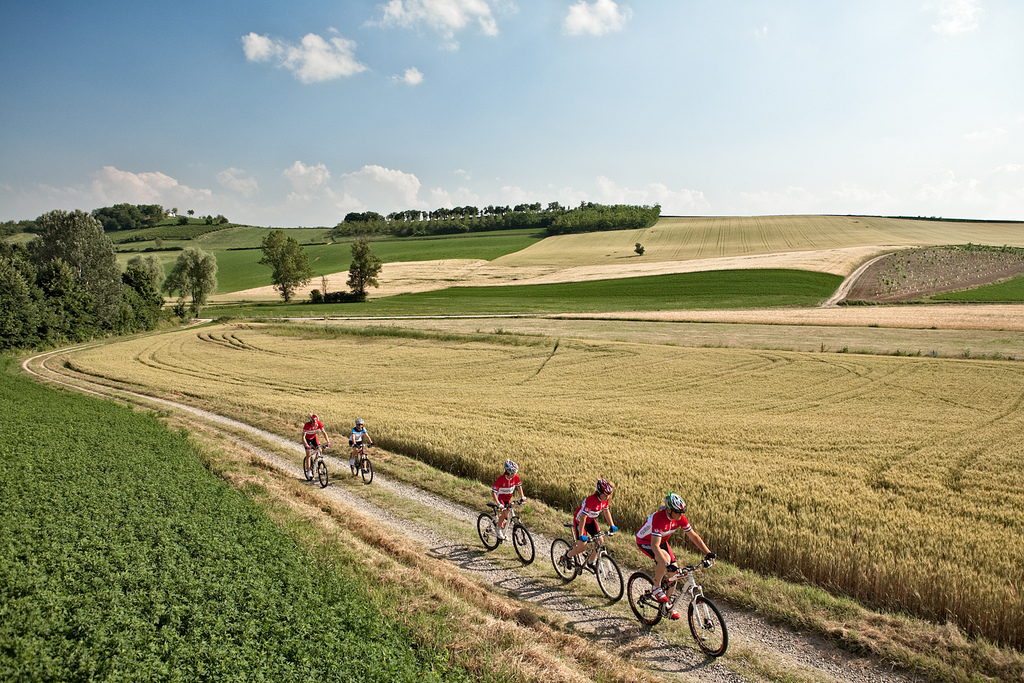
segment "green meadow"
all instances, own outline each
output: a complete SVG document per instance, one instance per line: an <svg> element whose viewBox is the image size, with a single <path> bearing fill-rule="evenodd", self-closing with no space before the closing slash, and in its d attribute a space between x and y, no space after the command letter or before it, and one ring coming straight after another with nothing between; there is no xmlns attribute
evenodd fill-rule
<svg viewBox="0 0 1024 683"><path fill-rule="evenodd" d="M737 270L733 271L714 271L555 284L480 287L459 287L373 299L363 303L314 305L307 303L282 304L276 303L211 306L204 309L203 315L209 317L230 316L249 317L265 315L284 316L371 316L507 314L535 314L572 312L641 311L685 309L752 308L813 306L830 296L843 280L839 276L808 271L786 270Z"/></svg>
<svg viewBox="0 0 1024 683"><path fill-rule="evenodd" d="M971 303L1017 303L1024 302L1024 277L1018 277L1003 282L962 291L950 292L932 296L931 300Z"/></svg>
<svg viewBox="0 0 1024 683"><path fill-rule="evenodd" d="M108 402L55 391L8 372L9 360L0 360L0 435L0 681L253 680L280 681L465 681L463 673L447 669L445 653L417 645L415 634L383 617L369 590L346 567L325 566L276 525L255 502L206 470L184 435L169 432L155 417ZM58 416L41 429L39 416Z"/></svg>

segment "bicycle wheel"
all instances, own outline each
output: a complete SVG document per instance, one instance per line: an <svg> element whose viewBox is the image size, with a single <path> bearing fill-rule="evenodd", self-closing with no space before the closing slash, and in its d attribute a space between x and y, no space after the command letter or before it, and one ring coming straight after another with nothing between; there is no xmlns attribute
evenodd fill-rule
<svg viewBox="0 0 1024 683"><path fill-rule="evenodd" d="M687 615L690 629L701 650L709 656L718 657L724 654L728 645L728 632L724 621L718 608L709 599L699 596L689 604Z"/></svg>
<svg viewBox="0 0 1024 683"><path fill-rule="evenodd" d="M532 537L526 528L519 523L515 523L512 529L512 540L514 549L524 564L531 564L535 558L535 549Z"/></svg>
<svg viewBox="0 0 1024 683"><path fill-rule="evenodd" d="M595 573L600 588L607 598L614 603L621 599L624 591L624 583L621 571L613 558L606 551L601 551L596 561L596 569Z"/></svg>
<svg viewBox="0 0 1024 683"><path fill-rule="evenodd" d="M320 484L322 488L328 486L329 482L329 476L328 469L325 463L321 459L317 464L317 474Z"/></svg>
<svg viewBox="0 0 1024 683"><path fill-rule="evenodd" d="M497 528L495 519L488 513L484 512L479 515L477 525L478 533L483 544L488 550L494 550L501 542L497 535Z"/></svg>
<svg viewBox="0 0 1024 683"><path fill-rule="evenodd" d="M567 567L563 562L565 555L572 547L570 543L564 539L558 538L552 542L550 551L552 563L556 572L563 581L567 582L571 581L578 576L579 570L575 563L570 560Z"/></svg>
<svg viewBox="0 0 1024 683"><path fill-rule="evenodd" d="M371 462L365 457L362 461L361 475L363 480L365 484L370 484L373 479L373 468Z"/></svg>
<svg viewBox="0 0 1024 683"><path fill-rule="evenodd" d="M313 481L315 474L314 469L312 464L313 460L312 455L305 455L303 462L303 471L305 478L309 481Z"/></svg>
<svg viewBox="0 0 1024 683"><path fill-rule="evenodd" d="M627 591L630 607L639 620L647 626L654 626L661 620L662 616L659 604L651 594L653 589L653 581L650 576L642 572L636 572L630 576L627 586Z"/></svg>

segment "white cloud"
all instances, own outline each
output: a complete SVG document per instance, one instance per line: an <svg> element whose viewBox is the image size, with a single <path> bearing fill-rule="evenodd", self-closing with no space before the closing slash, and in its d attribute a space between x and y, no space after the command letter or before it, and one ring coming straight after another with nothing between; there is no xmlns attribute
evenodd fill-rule
<svg viewBox="0 0 1024 683"><path fill-rule="evenodd" d="M130 203L135 204L172 204L211 198L212 192L208 189L195 189L179 184L177 180L160 172L151 172L135 173L120 170L112 166L106 166L95 174L91 187L91 196L102 204Z"/></svg>
<svg viewBox="0 0 1024 683"><path fill-rule="evenodd" d="M279 67L288 68L302 83L311 83L351 76L366 70L366 66L357 61L355 57L355 42L341 37L334 37L327 40L313 33L306 34L298 46L253 33L250 33L242 38L244 52L248 60L254 62L272 61Z"/></svg>
<svg viewBox="0 0 1024 683"><path fill-rule="evenodd" d="M980 0L941 0L938 6L938 22L932 25L932 29L940 34L951 35L973 32L978 28L980 16L983 11Z"/></svg>
<svg viewBox="0 0 1024 683"><path fill-rule="evenodd" d="M218 173L217 178L218 182L223 186L239 193L246 197L249 197L258 191L258 185L256 179L251 176L246 176L244 170L231 167Z"/></svg>
<svg viewBox="0 0 1024 683"><path fill-rule="evenodd" d="M324 199L333 200L335 195L328 183L332 176L326 166L321 163L314 166L308 166L297 160L288 168L283 171L282 175L290 181L293 191L287 195L288 204L308 204L315 201Z"/></svg>
<svg viewBox="0 0 1024 683"><path fill-rule="evenodd" d="M615 204L620 203L646 205L660 204L664 215L677 215L707 212L711 207L702 191L686 189L673 190L660 183L652 183L641 189L622 188L606 177L600 175L596 180L598 191L596 199L592 200L600 203Z"/></svg>
<svg viewBox="0 0 1024 683"><path fill-rule="evenodd" d="M244 52L248 61L261 62L269 60L280 53L280 46L268 37L259 35L252 32L242 38Z"/></svg>
<svg viewBox="0 0 1024 683"><path fill-rule="evenodd" d="M402 83L407 85L414 86L423 82L424 76L419 70L414 67L405 70L404 75L396 75L392 77L393 82Z"/></svg>
<svg viewBox="0 0 1024 683"><path fill-rule="evenodd" d="M380 6L383 18L376 24L384 27L417 28L423 24L440 33L449 49L458 49L458 43L454 38L455 34L475 22L484 35L493 36L498 34L497 22L491 7L499 3L486 0L390 0L385 4Z"/></svg>
<svg viewBox="0 0 1024 683"><path fill-rule="evenodd" d="M365 208L385 214L398 210L437 208L427 206L417 197L422 184L415 175L398 170L390 169L377 165L367 165L358 171L342 175L344 194L349 202L354 202L358 205L352 208ZM352 203L347 203L346 207L352 207Z"/></svg>
<svg viewBox="0 0 1024 683"><path fill-rule="evenodd" d="M954 213L966 215L965 211L969 211L986 203L981 191L981 184L978 180L971 178L963 180L958 179L953 170L947 168L936 171L933 176L919 186L913 197L926 208L920 215L941 215L950 216Z"/></svg>
<svg viewBox="0 0 1024 683"><path fill-rule="evenodd" d="M563 31L569 35L575 35L588 34L598 36L614 31L622 30L633 14L629 8L620 9L618 5L612 0L597 0L589 5L585 0L581 0L570 6L569 11L563 23Z"/></svg>
<svg viewBox="0 0 1024 683"><path fill-rule="evenodd" d="M821 201L814 193L802 187L796 186L789 186L782 190L767 190L752 192L741 192L741 213L753 215L806 214L820 211Z"/></svg>
<svg viewBox="0 0 1024 683"><path fill-rule="evenodd" d="M988 141L1002 136L1007 133L1006 129L999 127L983 131L977 131L965 134L965 139L971 142Z"/></svg>

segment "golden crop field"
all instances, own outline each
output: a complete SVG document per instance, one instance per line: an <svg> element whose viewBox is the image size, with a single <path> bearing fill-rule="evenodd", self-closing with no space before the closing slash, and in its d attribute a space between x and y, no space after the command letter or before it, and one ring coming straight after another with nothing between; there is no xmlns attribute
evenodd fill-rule
<svg viewBox="0 0 1024 683"><path fill-rule="evenodd" d="M825 250L891 245L978 244L1024 246L1024 235L1016 224L932 221L875 217L799 215L795 216L711 217L664 217L649 229L576 234L551 237L515 253L504 256L491 263L496 266L519 267L545 265L583 266L622 263L625 258L634 262L634 246L639 241L646 249L642 262L720 258L785 252Z"/></svg>
<svg viewBox="0 0 1024 683"><path fill-rule="evenodd" d="M616 483L613 509L620 527L635 531L669 489L680 493L689 504L689 518L715 552L739 566L827 587L875 606L960 624L969 631L1018 647L1024 646L1024 543L1024 366L1014 362L679 347L640 343L491 336L439 339L358 336L311 326L222 325L122 342L75 354L70 365L84 372L192 396L233 414L298 435L304 414L317 411L334 439L340 439L357 415L366 419L369 432L380 445L491 482L507 457L519 461L527 495L569 508L589 492L599 475Z"/></svg>

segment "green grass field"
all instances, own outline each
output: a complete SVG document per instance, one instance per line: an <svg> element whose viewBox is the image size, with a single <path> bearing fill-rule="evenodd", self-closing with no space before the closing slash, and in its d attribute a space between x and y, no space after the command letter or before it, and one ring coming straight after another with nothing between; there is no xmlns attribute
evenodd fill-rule
<svg viewBox="0 0 1024 683"><path fill-rule="evenodd" d="M234 306L212 306L204 309L203 316L316 316L451 315L584 312L814 306L832 294L843 280L838 276L807 271L783 270L740 270L736 271L715 271L555 284L483 287L461 287L381 298L358 304L313 305L308 303L282 304L242 304Z"/></svg>
<svg viewBox="0 0 1024 683"><path fill-rule="evenodd" d="M446 654L414 646L415 636L381 616L369 593L347 569L323 566L276 526L259 506L207 471L183 435L169 433L155 418L114 404L51 390L6 371L10 360L0 359L0 398L5 408L0 419L0 626L0 680L241 680L382 681L465 680L464 675L445 669ZM38 429L42 415L59 416Z"/></svg>
<svg viewBox="0 0 1024 683"><path fill-rule="evenodd" d="M950 301L970 303L1017 303L1024 302L1024 277L1019 277L1003 282L968 290L935 295L930 299L940 301Z"/></svg>
<svg viewBox="0 0 1024 683"><path fill-rule="evenodd" d="M374 241L371 248L384 262L417 261L441 259L475 259L492 260L528 247L542 238L533 232L504 231L500 233L482 233L441 238L408 238ZM164 246L196 246L216 256L218 265L218 293L228 293L270 284L271 268L257 264L263 256L259 246L268 229L260 228L233 227L205 234L193 240L171 243ZM289 229L286 233L304 244L316 276L348 270L351 260L351 243L321 244L306 244L310 241L322 241L327 233L321 229ZM180 252L175 251L147 252L156 256L169 273ZM137 253L118 253L118 259L122 266ZM138 249L143 249L148 244L139 242Z"/></svg>

